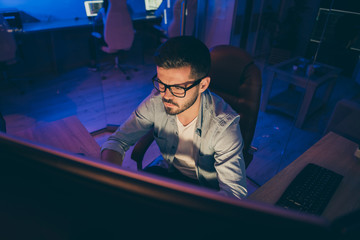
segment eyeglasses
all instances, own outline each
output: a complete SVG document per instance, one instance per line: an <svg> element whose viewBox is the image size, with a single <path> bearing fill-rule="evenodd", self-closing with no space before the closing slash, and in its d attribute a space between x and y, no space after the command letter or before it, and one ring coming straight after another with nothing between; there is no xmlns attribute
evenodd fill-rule
<svg viewBox="0 0 360 240"><path fill-rule="evenodd" d="M176 97L183 98L186 96L186 92L192 88L198 85L205 77L203 77L199 79L194 81L193 84L188 87L182 87L178 85L169 85L162 83L157 77L157 73L152 79L153 84L156 90L157 90L160 92L166 92L166 89L170 89L168 90Z"/></svg>

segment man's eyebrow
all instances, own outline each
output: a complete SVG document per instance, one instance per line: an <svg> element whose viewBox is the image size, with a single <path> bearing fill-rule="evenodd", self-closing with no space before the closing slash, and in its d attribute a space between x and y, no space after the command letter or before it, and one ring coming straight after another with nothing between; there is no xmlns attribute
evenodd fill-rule
<svg viewBox="0 0 360 240"><path fill-rule="evenodd" d="M172 85L166 84L162 81L161 80L161 79L157 77L157 80L161 82L163 84L167 86L171 86L178 87L176 86L184 88L185 87L181 85L185 85L191 82L192 81L188 81L184 83L178 84L174 84Z"/></svg>

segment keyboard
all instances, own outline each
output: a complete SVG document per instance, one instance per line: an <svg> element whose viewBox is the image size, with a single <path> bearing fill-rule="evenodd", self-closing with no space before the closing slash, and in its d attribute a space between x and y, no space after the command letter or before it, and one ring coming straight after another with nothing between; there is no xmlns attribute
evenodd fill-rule
<svg viewBox="0 0 360 240"><path fill-rule="evenodd" d="M341 181L343 176L335 172L320 166L311 163L306 165L289 185L276 203L276 205L286 208L317 215L321 215L326 207Z"/></svg>

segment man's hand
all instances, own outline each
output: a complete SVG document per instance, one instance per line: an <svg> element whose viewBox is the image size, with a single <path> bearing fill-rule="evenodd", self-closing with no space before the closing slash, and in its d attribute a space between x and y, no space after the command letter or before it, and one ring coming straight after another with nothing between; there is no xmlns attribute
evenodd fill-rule
<svg viewBox="0 0 360 240"><path fill-rule="evenodd" d="M104 149L101 154L101 159L104 161L119 165L120 166L121 166L123 161L123 157L120 153L113 150L108 149Z"/></svg>

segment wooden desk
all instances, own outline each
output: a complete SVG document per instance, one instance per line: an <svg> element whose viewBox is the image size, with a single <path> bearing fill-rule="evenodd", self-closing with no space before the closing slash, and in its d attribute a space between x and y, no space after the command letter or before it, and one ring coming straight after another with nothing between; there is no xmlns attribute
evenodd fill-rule
<svg viewBox="0 0 360 240"><path fill-rule="evenodd" d="M31 128L13 133L13 135L17 136L39 143L54 147L74 153L82 154L88 157L99 159L100 155L100 147L83 125L77 117L73 116L70 117L51 122L42 122Z"/></svg>
<svg viewBox="0 0 360 240"><path fill-rule="evenodd" d="M308 76L306 72L306 68L310 63L310 61L303 58L297 57L267 68L267 77L265 83L264 93L262 97L262 101L260 106L260 110L265 112L268 105L272 105L277 109L289 115L296 117L295 126L301 128L306 117L310 113L315 111L326 104L331 94L337 78L341 70L337 68L321 63L314 63L317 67L312 75ZM270 99L272 87L274 80L281 80L300 88L303 88L305 92L304 97L300 92L290 88L286 91L284 91L275 96ZM317 89L324 84L328 84L326 91L320 101L315 101L314 97ZM298 102L301 102L299 112L297 106ZM293 66L297 66L297 70L294 70Z"/></svg>
<svg viewBox="0 0 360 240"><path fill-rule="evenodd" d="M360 208L360 161L355 159L353 155L357 146L357 144L332 132L331 132L326 135L292 163L249 196L251 200L273 204L278 200L289 184L302 169L309 163L314 163L334 171L344 176L339 186L322 215L329 220L333 220L338 217L351 212Z"/></svg>

